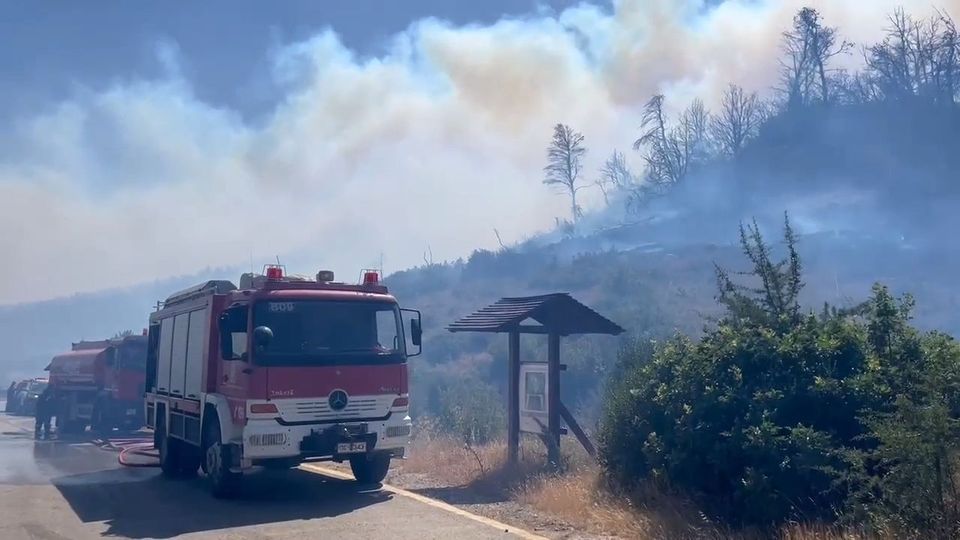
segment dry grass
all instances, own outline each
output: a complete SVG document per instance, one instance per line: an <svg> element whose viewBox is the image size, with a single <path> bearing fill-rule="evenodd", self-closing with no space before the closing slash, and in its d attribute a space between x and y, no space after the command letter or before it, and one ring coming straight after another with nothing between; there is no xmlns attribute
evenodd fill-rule
<svg viewBox="0 0 960 540"><path fill-rule="evenodd" d="M616 494L606 488L601 479L599 467L577 446L564 446L563 470L558 472L547 469L544 449L538 441L525 441L521 448L521 461L516 467L508 468L505 461L505 443L497 442L474 448L429 430L420 432L413 444L411 455L401 466L403 472L422 474L446 486L467 486L478 491L503 493L520 503L562 520L578 530L595 534L640 539L726 539L749 540L770 537L757 531L730 531L712 523L690 503L652 488L628 496ZM830 526L796 524L784 528L777 536L783 540L862 540L864 535L842 531Z"/></svg>
<svg viewBox="0 0 960 540"><path fill-rule="evenodd" d="M403 461L401 467L404 472L424 474L449 486L469 485L487 478L495 471L502 470L505 463L505 454L502 443L496 443L474 448L469 447L451 438L443 437L421 436L414 440L409 458Z"/></svg>
<svg viewBox="0 0 960 540"><path fill-rule="evenodd" d="M702 534L677 512L660 512L636 507L627 498L615 496L601 488L598 473L590 470L582 470L560 475L544 476L530 480L517 493L518 501L545 512L558 516L579 529L598 534L619 536L629 538L661 538L698 536Z"/></svg>
<svg viewBox="0 0 960 540"><path fill-rule="evenodd" d="M733 531L712 523L690 503L651 487L629 497L616 495L603 485L597 466L587 468L560 475L546 476L529 480L516 495L518 501L562 518L575 527L593 533L640 539L722 539L751 540L771 537L769 532L747 530ZM785 527L774 535L781 540L864 540L868 536L855 532L845 531L829 525L795 524Z"/></svg>
<svg viewBox="0 0 960 540"><path fill-rule="evenodd" d="M867 537L863 534L843 531L831 526L796 524L784 528L781 532L781 540L861 540Z"/></svg>
<svg viewBox="0 0 960 540"><path fill-rule="evenodd" d="M602 535L614 535L626 538L719 538L695 510L677 500L653 491L643 496L644 506L638 507L629 498L615 495L603 488L598 467L579 446L564 446L562 471L558 472L546 466L545 450L538 440L524 440L521 446L521 460L515 467L507 467L505 444L500 441L474 448L444 436L422 431L414 442L410 457L401 465L403 472L423 474L447 486L468 486L481 492L506 494L513 500L555 517L580 530Z"/></svg>

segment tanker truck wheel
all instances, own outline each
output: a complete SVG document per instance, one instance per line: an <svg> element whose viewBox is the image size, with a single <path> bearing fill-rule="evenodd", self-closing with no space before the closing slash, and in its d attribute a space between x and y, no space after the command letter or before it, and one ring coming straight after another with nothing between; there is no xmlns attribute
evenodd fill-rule
<svg viewBox="0 0 960 540"><path fill-rule="evenodd" d="M221 439L221 431L219 421L216 415L208 415L204 424L202 441L203 467L209 488L214 497L227 498L234 496L238 490L242 474L230 471L230 465L232 461L231 449L228 445L224 445Z"/></svg>
<svg viewBox="0 0 960 540"><path fill-rule="evenodd" d="M112 433L113 428L108 419L105 412L106 405L102 401L95 404L91 420L91 430L102 436L108 436Z"/></svg>
<svg viewBox="0 0 960 540"><path fill-rule="evenodd" d="M390 465L391 456L386 453L375 453L367 455L359 455L350 458L351 469L357 482L364 484L377 484L382 482L386 476Z"/></svg>

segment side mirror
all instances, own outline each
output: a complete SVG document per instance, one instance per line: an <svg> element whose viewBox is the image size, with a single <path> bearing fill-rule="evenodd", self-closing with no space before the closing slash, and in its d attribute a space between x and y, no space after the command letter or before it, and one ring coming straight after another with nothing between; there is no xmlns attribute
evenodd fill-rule
<svg viewBox="0 0 960 540"><path fill-rule="evenodd" d="M422 354L422 330L421 315L419 311L411 309L401 309L401 311L409 315L410 315L410 338L413 345L417 347L417 351L414 353L407 353L408 357L416 356Z"/></svg>
<svg viewBox="0 0 960 540"><path fill-rule="evenodd" d="M257 351L264 351L269 345L273 338L273 332L269 327L263 326L259 326L253 329L253 341Z"/></svg>
<svg viewBox="0 0 960 540"><path fill-rule="evenodd" d="M421 346L422 340L422 334L421 321L418 319L411 319L410 326L411 324L411 337L413 345L417 346Z"/></svg>

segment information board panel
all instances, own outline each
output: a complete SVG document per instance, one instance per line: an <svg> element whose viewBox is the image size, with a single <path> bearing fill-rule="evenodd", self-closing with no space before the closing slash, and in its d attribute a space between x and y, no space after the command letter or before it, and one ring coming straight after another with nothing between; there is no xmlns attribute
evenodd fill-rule
<svg viewBox="0 0 960 540"><path fill-rule="evenodd" d="M549 415L548 406L549 402L548 395L549 390L547 382L548 372L548 363L521 363L520 368L520 382L519 386L520 400L520 416L519 427L522 432L537 434L546 434L548 430Z"/></svg>

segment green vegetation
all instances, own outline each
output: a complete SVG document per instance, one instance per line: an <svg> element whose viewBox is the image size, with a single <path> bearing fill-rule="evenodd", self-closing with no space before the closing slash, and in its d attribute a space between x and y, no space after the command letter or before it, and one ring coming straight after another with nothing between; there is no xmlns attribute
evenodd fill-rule
<svg viewBox="0 0 960 540"><path fill-rule="evenodd" d="M622 355L623 377L613 385L602 422L602 460L612 480L631 488L650 481L680 490L698 500L710 513L736 525L776 526L791 520L820 521L848 520L900 535L955 537L960 531L956 468L960 441L956 425L960 407L960 346L945 334L920 332L910 325L911 297L895 299L884 285L875 285L870 299L850 310L825 308L823 314L803 313L798 300L802 288L801 263L789 221L785 228L786 258L775 262L756 225L741 229L741 246L753 269L740 275L745 284L735 282L728 271L718 267L718 301L725 311L715 326L699 339L678 335L655 347L629 348Z"/></svg>

